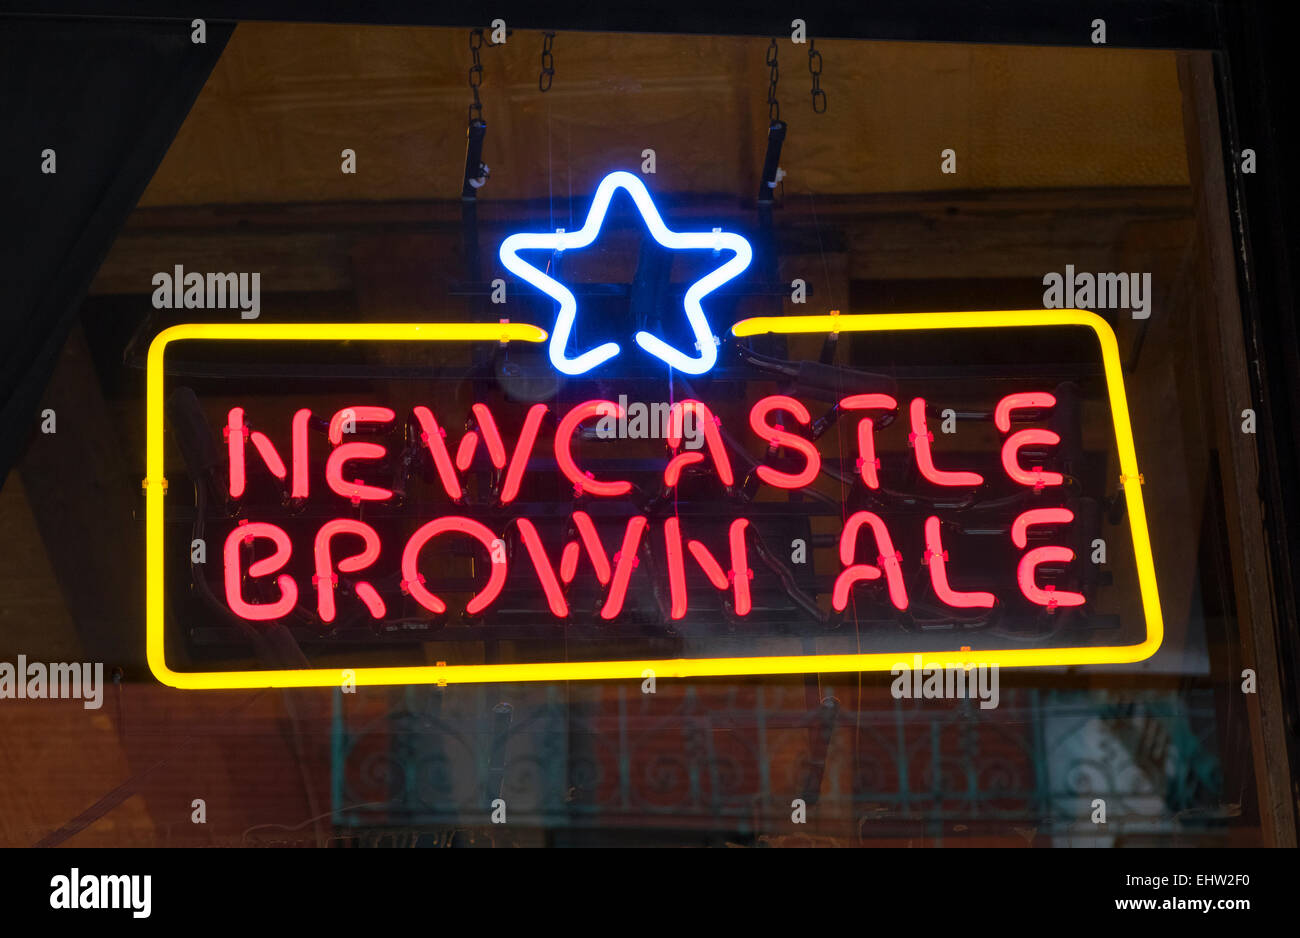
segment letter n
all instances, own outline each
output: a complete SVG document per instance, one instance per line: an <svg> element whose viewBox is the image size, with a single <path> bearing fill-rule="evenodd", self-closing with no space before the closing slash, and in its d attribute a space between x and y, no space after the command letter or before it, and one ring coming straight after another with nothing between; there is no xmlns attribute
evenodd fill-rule
<svg viewBox="0 0 1300 938"><path fill-rule="evenodd" d="M724 572L714 556L702 543L696 540L689 541L686 546L715 588L721 590L733 587L735 614L742 616L747 615L752 607L750 583L754 572L748 567L745 531L749 523L747 519L735 519L729 527L729 544L731 556L731 569ZM671 619L683 619L688 608L685 574L685 565L679 519L670 516L665 522L664 530L670 582Z"/></svg>
<svg viewBox="0 0 1300 938"><path fill-rule="evenodd" d="M250 429L244 422L244 408L234 407L228 413L228 423L224 430L229 456L229 493L231 498L243 497L246 487L246 449L250 441L270 472L283 483L289 478L286 467L278 451L265 434ZM308 427L311 411L305 408L297 411L292 419L292 454L293 472L290 491L291 498L307 498L309 493L308 458Z"/></svg>

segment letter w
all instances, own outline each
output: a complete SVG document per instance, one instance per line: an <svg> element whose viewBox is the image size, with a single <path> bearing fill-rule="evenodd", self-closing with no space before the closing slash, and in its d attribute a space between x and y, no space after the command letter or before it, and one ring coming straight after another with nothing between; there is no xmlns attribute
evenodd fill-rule
<svg viewBox="0 0 1300 938"><path fill-rule="evenodd" d="M548 601L552 613L558 617L568 617L569 611L560 582L566 586L572 582L576 574L580 551L584 548L602 586L609 587L601 613L602 619L611 620L619 614L625 599L632 571L637 563L636 556L641 537L647 525L646 516L635 516L627 522L621 548L614 556L612 565L593 522L587 513L578 510L571 516L582 543L570 540L563 549L558 580L554 569L534 525L527 518L520 518L517 522L522 540L529 554Z"/></svg>
<svg viewBox="0 0 1300 938"><path fill-rule="evenodd" d="M509 459L494 417L486 405L475 403L472 409L477 429L469 429L461 439L457 449L454 469L447 443L445 429L440 426L430 410L424 406L417 406L412 410L421 430L420 437L429 450L444 488L450 498L460 500L464 494L456 469L464 471L471 465L481 437L486 446L491 463L497 470L507 469L499 496L502 505L508 503L517 497L525 470L543 419L548 409L545 404L534 404L527 413L513 452Z"/></svg>

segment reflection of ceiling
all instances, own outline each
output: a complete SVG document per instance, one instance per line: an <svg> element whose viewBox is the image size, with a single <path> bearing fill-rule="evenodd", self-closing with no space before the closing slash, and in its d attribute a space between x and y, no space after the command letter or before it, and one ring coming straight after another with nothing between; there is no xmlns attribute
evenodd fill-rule
<svg viewBox="0 0 1300 938"><path fill-rule="evenodd" d="M791 125L782 161L788 193L866 193L960 189L1187 185L1187 173L1174 52L819 40L828 110L812 114L807 49L782 39L779 46L781 116ZM463 164L470 56L465 30L260 24L240 25L140 204L144 205L341 200L456 198ZM561 32L554 41L555 79L549 94L538 92L541 33L517 31L504 47L484 48L483 104L490 132L484 158L493 171L484 200L589 192L600 175L614 168L638 168L644 147L657 152L659 189L753 196L766 132L766 40ZM957 151L958 174L940 174L940 150ZM357 151L357 175L340 173L340 150Z"/></svg>

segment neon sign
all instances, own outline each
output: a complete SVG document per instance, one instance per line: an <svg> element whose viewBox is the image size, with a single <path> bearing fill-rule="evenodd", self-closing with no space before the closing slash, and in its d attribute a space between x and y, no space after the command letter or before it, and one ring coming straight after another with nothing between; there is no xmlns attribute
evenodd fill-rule
<svg viewBox="0 0 1300 938"><path fill-rule="evenodd" d="M226 512L215 593L229 613L254 624L306 616L323 635L343 617L379 623L394 615L436 621L489 621L536 596L534 621L619 623L638 612L645 595L661 596L665 624L725 614L735 635L761 634L771 591L771 500L808 498L834 454L822 452L812 437L822 406L793 394L767 392L724 425L708 399L684 398L671 404L664 457L638 476L591 459L589 425L619 412L619 404L598 397L524 406L477 400L465 407L423 402L400 408L365 398L327 408L298 405L272 415L237 404L223 408ZM1016 428L1017 423L1042 423L1059 405L1053 388L1028 385L999 395L989 415L998 441L973 469L929 425L940 389L891 394L847 388L833 403L859 494L828 545L836 562L825 584L826 621L855 621L867 610L912 621L922 605L959 624L1002 613L1054 623L1093 603L1073 528L1080 522L1064 496L1067 481L1054 454L1061 435L1042 427ZM353 668L353 680L369 684L619 678L685 676L887 670L919 653L923 666L1021 666L1115 663L1146 659L1161 645L1162 623L1131 430L1114 335L1099 316L1074 310L759 318L734 325L736 339L767 333L918 333L1006 328L1086 327L1097 337L1139 597L1140 640L1049 646L998 639L921 641L904 651L715 654L697 657L645 656ZM151 669L166 684L194 688L336 685L338 668L243 671L186 670L169 666L165 640L166 598L162 404L165 354L172 343L212 340L323 342L546 342L542 329L506 324L190 325L166 330L151 346L148 368L148 649ZM971 529L960 513L972 492L992 484L1014 495L1001 533L976 532L999 546L993 582L976 582ZM372 512L399 509L410 480L381 477L376 467L418 459L428 468L420 506L387 523ZM709 519L677 510L677 494L704 490ZM700 450L682 448L687 415L705 429ZM913 476L930 496L894 492L890 480ZM747 472L735 445L771 454ZM468 579L450 574L452 560L473 566ZM313 453L311 426L325 428Z"/></svg>
<svg viewBox="0 0 1300 938"><path fill-rule="evenodd" d="M553 233L523 233L507 236L498 253L505 268L560 304L549 344L549 357L556 370L567 375L581 375L617 356L621 350L616 342L608 342L569 358L567 351L578 311L576 297L568 288L519 256L519 251L544 250L559 252L588 247L599 234L614 194L621 189L631 197L654 240L664 248L674 251L694 250L729 251L732 257L688 287L682 305L695 341L695 355L680 351L644 329L635 333L635 342L644 350L680 372L696 375L708 372L717 361L717 341L700 304L705 297L746 270L752 258L752 249L744 237L716 228L711 232L680 233L668 229L640 178L628 172L619 171L608 174L598 186L584 226L574 233L561 229Z"/></svg>

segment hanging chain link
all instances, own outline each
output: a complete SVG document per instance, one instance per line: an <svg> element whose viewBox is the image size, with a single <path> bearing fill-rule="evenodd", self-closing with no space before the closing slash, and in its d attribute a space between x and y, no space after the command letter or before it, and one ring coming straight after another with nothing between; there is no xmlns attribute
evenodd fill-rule
<svg viewBox="0 0 1300 938"><path fill-rule="evenodd" d="M538 82L539 90L544 93L550 90L555 70L552 50L555 33L551 32L545 32L541 55L541 69Z"/></svg>
<svg viewBox="0 0 1300 938"><path fill-rule="evenodd" d="M482 83L484 70L480 58L480 50L483 44L483 28L471 29L469 36L469 46L472 58L472 63L468 73L468 79L473 98L468 110L468 119L471 123L482 120L482 105L478 90Z"/></svg>
<svg viewBox="0 0 1300 938"><path fill-rule="evenodd" d="M821 53L815 50L815 40L809 40L809 71L812 77L812 105L815 113L825 113L827 105L825 92L820 88L820 78L822 71L822 58Z"/></svg>
<svg viewBox="0 0 1300 938"><path fill-rule="evenodd" d="M769 86L768 91L769 119L772 123L778 122L780 110L776 94L779 76L777 41L773 38L766 54L766 63L769 67Z"/></svg>

